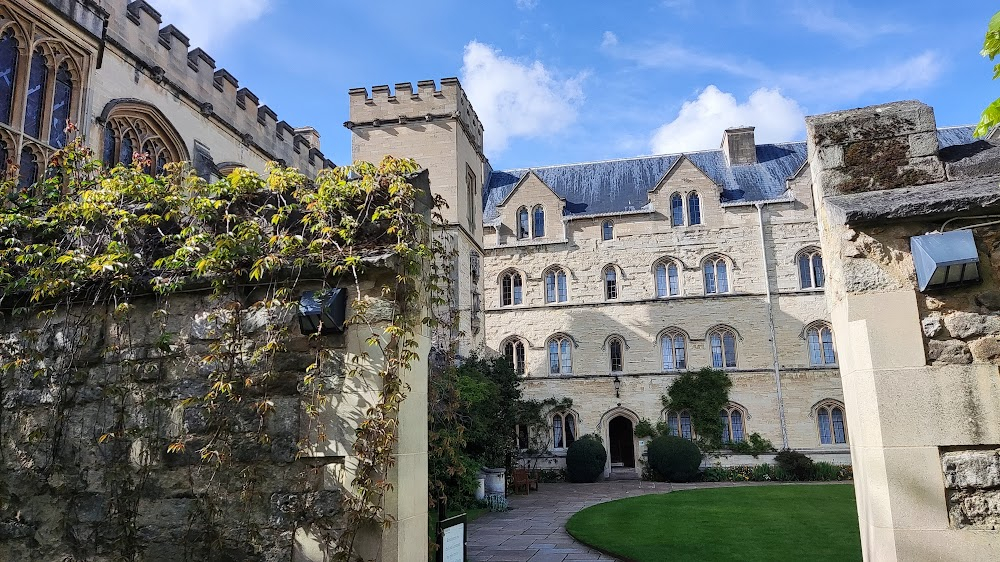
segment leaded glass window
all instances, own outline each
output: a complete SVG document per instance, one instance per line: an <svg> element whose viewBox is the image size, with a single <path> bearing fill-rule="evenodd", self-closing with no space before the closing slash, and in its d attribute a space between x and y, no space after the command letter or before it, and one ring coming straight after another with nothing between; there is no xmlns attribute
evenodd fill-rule
<svg viewBox="0 0 1000 562"><path fill-rule="evenodd" d="M509 340L504 347L504 354L514 367L516 373L522 376L525 372L525 346L523 342L519 340Z"/></svg>
<svg viewBox="0 0 1000 562"><path fill-rule="evenodd" d="M7 124L11 123L12 112L19 53L17 40L14 35L13 30L9 29L0 36L0 121Z"/></svg>
<svg viewBox="0 0 1000 562"><path fill-rule="evenodd" d="M671 222L672 226L681 226L684 224L684 220L683 197L678 193L676 193L671 196L670 204L671 208Z"/></svg>
<svg viewBox="0 0 1000 562"><path fill-rule="evenodd" d="M700 196L696 193L692 192L688 197L688 209L689 225L697 225L701 224Z"/></svg>
<svg viewBox="0 0 1000 562"><path fill-rule="evenodd" d="M28 189L38 181L38 166L36 154L30 149L26 147L22 149L19 162L19 176L18 187L22 189Z"/></svg>
<svg viewBox="0 0 1000 562"><path fill-rule="evenodd" d="M694 434L690 414L686 409L679 412L668 411L665 415L665 419L669 434L682 437L686 439L692 439Z"/></svg>
<svg viewBox="0 0 1000 562"><path fill-rule="evenodd" d="M517 239L526 239L529 235L529 217L527 208L522 208L518 210L517 221L518 221L517 228Z"/></svg>
<svg viewBox="0 0 1000 562"><path fill-rule="evenodd" d="M817 250L811 250L800 253L797 259L800 279L800 287L804 289L809 288L823 288L825 281L825 275L821 253Z"/></svg>
<svg viewBox="0 0 1000 562"><path fill-rule="evenodd" d="M545 297L546 303L563 302L567 301L568 295L566 273L561 269L554 269L548 271L545 276L545 287L546 293Z"/></svg>
<svg viewBox="0 0 1000 562"><path fill-rule="evenodd" d="M712 358L712 364L714 368L734 368L737 366L736 355L736 341L734 333L728 329L721 329L711 333L709 338Z"/></svg>
<svg viewBox="0 0 1000 562"><path fill-rule="evenodd" d="M521 305L523 301L523 283L521 275L516 272L510 272L503 275L501 279L501 306Z"/></svg>
<svg viewBox="0 0 1000 562"><path fill-rule="evenodd" d="M571 340L565 336L560 336L552 339L548 342L550 371L551 374L572 374Z"/></svg>
<svg viewBox="0 0 1000 562"><path fill-rule="evenodd" d="M535 238L544 237L545 233L545 228L544 211L541 205L534 207L532 214L532 226L533 230L532 236Z"/></svg>
<svg viewBox="0 0 1000 562"><path fill-rule="evenodd" d="M66 128L68 124L72 101L72 90L73 86L72 77L67 64L63 63L56 72L56 77L51 118L51 126L49 136L49 144L57 148L65 147L67 140Z"/></svg>
<svg viewBox="0 0 1000 562"><path fill-rule="evenodd" d="M820 405L816 411L821 444L846 444L845 414L842 406L838 403L829 401Z"/></svg>
<svg viewBox="0 0 1000 562"><path fill-rule="evenodd" d="M828 325L819 325L807 329L807 338L810 356L810 365L815 366L832 365L837 363L836 355L833 342L832 332Z"/></svg>
<svg viewBox="0 0 1000 562"><path fill-rule="evenodd" d="M612 221L608 220L602 224L602 237L605 241L613 239L614 235L614 226Z"/></svg>
<svg viewBox="0 0 1000 562"><path fill-rule="evenodd" d="M721 257L707 259L703 265L703 270L705 290L706 294L729 293L728 268L726 261Z"/></svg>
<svg viewBox="0 0 1000 562"><path fill-rule="evenodd" d="M662 336L660 341L663 371L669 371L682 370L687 368L686 361L686 341L684 335L678 332L668 332Z"/></svg>
<svg viewBox="0 0 1000 562"><path fill-rule="evenodd" d="M744 439L744 433L743 414L741 408L735 405L731 405L720 411L720 420L723 426L722 437L722 443L727 443L742 442Z"/></svg>
<svg viewBox="0 0 1000 562"><path fill-rule="evenodd" d="M610 366L612 372L621 372L623 369L623 345L621 340L617 338L612 338L609 344L610 358Z"/></svg>
<svg viewBox="0 0 1000 562"><path fill-rule="evenodd" d="M43 106L48 73L47 59L41 50L35 50L31 58L25 114L24 132L30 136L37 139L40 135L43 116Z"/></svg>
<svg viewBox="0 0 1000 562"><path fill-rule="evenodd" d="M604 271L605 298L609 300L613 300L618 298L617 275L615 268L609 265Z"/></svg>

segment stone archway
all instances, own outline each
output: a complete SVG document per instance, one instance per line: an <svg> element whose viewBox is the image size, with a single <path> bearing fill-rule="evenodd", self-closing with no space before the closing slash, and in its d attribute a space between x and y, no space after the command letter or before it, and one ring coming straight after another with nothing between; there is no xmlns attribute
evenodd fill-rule
<svg viewBox="0 0 1000 562"><path fill-rule="evenodd" d="M608 444L609 458L612 470L616 468L636 468L636 460L632 421L625 416L619 415L608 421Z"/></svg>

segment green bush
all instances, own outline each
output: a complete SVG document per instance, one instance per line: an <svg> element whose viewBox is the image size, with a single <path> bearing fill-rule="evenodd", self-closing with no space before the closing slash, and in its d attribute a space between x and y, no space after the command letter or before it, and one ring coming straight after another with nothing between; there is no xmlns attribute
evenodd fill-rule
<svg viewBox="0 0 1000 562"><path fill-rule="evenodd" d="M701 451L697 445L691 441L680 437L665 435L661 435L650 442L648 449L648 456L650 467L664 479L671 482L688 482L693 480L698 476L702 455Z"/></svg>
<svg viewBox="0 0 1000 562"><path fill-rule="evenodd" d="M732 442L725 445L734 453L739 454L748 454L756 458L761 454L776 451L771 441L765 438L758 433L752 433L746 436L745 440L738 442Z"/></svg>
<svg viewBox="0 0 1000 562"><path fill-rule="evenodd" d="M798 480L808 480L813 476L814 470L814 463L812 459L799 452L787 449L784 449L775 456L775 460L783 470L793 475Z"/></svg>
<svg viewBox="0 0 1000 562"><path fill-rule="evenodd" d="M634 433L635 437L641 438L650 437L655 437L657 434L656 430L650 420L643 418L635 425L633 433Z"/></svg>
<svg viewBox="0 0 1000 562"><path fill-rule="evenodd" d="M604 471L607 455L605 448L597 436L586 435L576 441L568 448L566 458L566 468L567 478L570 482L587 483L596 481Z"/></svg>
<svg viewBox="0 0 1000 562"><path fill-rule="evenodd" d="M839 480L841 467L827 462L816 462L813 466L812 480L821 481L835 481Z"/></svg>

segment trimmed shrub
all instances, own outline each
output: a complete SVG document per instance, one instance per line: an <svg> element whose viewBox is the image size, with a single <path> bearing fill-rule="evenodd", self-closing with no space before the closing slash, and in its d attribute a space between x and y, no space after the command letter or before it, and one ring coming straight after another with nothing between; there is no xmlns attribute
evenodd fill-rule
<svg viewBox="0 0 1000 562"><path fill-rule="evenodd" d="M667 435L663 435L651 440L648 449L648 456L650 467L664 479L671 482L689 482L695 479L698 475L702 457L701 449L692 441L679 437Z"/></svg>
<svg viewBox="0 0 1000 562"><path fill-rule="evenodd" d="M603 472L607 458L606 450L598 437L590 435L585 435L570 446L567 451L566 460L566 471L568 482L588 483L597 481Z"/></svg>
<svg viewBox="0 0 1000 562"><path fill-rule="evenodd" d="M813 476L814 470L814 463L812 459L801 453L793 450L785 449L780 452L774 457L780 468L793 475L798 480L808 480Z"/></svg>

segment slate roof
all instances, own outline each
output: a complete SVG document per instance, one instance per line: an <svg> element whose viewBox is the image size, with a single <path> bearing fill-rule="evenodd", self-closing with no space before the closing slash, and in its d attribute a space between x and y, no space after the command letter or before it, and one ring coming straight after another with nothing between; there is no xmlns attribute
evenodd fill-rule
<svg viewBox="0 0 1000 562"><path fill-rule="evenodd" d="M533 171L558 195L566 200L564 215L579 216L640 211L649 204L648 194L682 155L670 154L603 161L491 172L484 194L484 221L490 223L498 218L497 205L509 195L515 186L529 171ZM778 199L786 192L786 182L803 164L807 158L805 142L757 145L756 149L758 162L754 164L729 166L721 149L682 154L722 188L721 199L723 203L751 202ZM941 128L938 132L941 148L972 142L972 126Z"/></svg>

